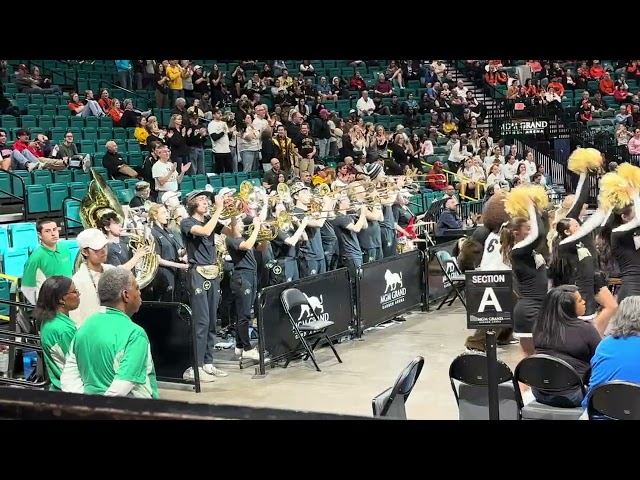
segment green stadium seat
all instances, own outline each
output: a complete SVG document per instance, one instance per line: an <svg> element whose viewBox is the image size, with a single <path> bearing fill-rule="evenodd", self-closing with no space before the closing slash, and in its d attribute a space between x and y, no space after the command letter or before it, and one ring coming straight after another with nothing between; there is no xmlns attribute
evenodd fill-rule
<svg viewBox="0 0 640 480"><path fill-rule="evenodd" d="M19 93L14 95L14 99L16 102L17 107L22 111L26 111L27 107L28 104L31 103L29 99L29 94Z"/></svg>
<svg viewBox="0 0 640 480"><path fill-rule="evenodd" d="M37 104L31 104L27 105L27 115L30 116L37 116L41 114L41 106ZM24 118L24 117L25 116L21 117Z"/></svg>
<svg viewBox="0 0 640 480"><path fill-rule="evenodd" d="M61 104L61 96L54 94L46 94L45 97L45 104L50 105L56 106L60 104Z"/></svg>
<svg viewBox="0 0 640 480"><path fill-rule="evenodd" d="M81 140L80 145L80 153L85 154L93 154L97 153L96 144L96 142L92 140Z"/></svg>
<svg viewBox="0 0 640 480"><path fill-rule="evenodd" d="M82 200L87 194L88 190L88 184L77 181L69 182L68 181L69 196Z"/></svg>
<svg viewBox="0 0 640 480"><path fill-rule="evenodd" d="M135 189L136 184L141 180L138 179L127 179L124 181L125 183L126 188L131 189Z"/></svg>
<svg viewBox="0 0 640 480"><path fill-rule="evenodd" d="M48 184L53 182L52 174L50 170L45 170L37 169L32 172L33 180L33 184L38 185L42 185L46 186Z"/></svg>
<svg viewBox="0 0 640 480"><path fill-rule="evenodd" d="M67 118L67 119L71 117L72 113L68 105L58 105L56 108L57 115L63 116Z"/></svg>
<svg viewBox="0 0 640 480"><path fill-rule="evenodd" d="M100 120L100 126L102 127L106 127L113 128L113 119L109 116L102 116L104 117L100 117L99 122Z"/></svg>
<svg viewBox="0 0 640 480"><path fill-rule="evenodd" d="M112 129L111 127L99 127L97 128L98 138L101 140L109 140L114 137L113 136Z"/></svg>
<svg viewBox="0 0 640 480"><path fill-rule="evenodd" d="M90 127L84 127L82 131L82 139L85 140L97 141L98 139L98 134L96 128Z"/></svg>
<svg viewBox="0 0 640 480"><path fill-rule="evenodd" d="M46 186L47 190L49 205L49 210L52 212L58 212L62 211L62 207L64 199L68 196L69 193L67 183L51 183Z"/></svg>
<svg viewBox="0 0 640 480"><path fill-rule="evenodd" d="M121 180L107 180L106 182L110 187L114 191L118 189L126 189L126 187L123 181Z"/></svg>
<svg viewBox="0 0 640 480"><path fill-rule="evenodd" d="M84 170L75 169L74 171L73 169L73 181L76 182L81 182L85 184L89 183L91 179L91 177L90 173L86 172L82 171Z"/></svg>
<svg viewBox="0 0 640 480"><path fill-rule="evenodd" d="M44 115L40 115L37 119L38 123L38 127L43 129L43 130L48 132L49 131L53 128L53 120L52 116L42 114Z"/></svg>
<svg viewBox="0 0 640 480"><path fill-rule="evenodd" d="M14 176L12 178L12 193L19 198L23 198L24 194L22 184L19 179L15 178L16 176L21 178L25 186L33 184L31 173L25 170L14 170L13 172Z"/></svg>
<svg viewBox="0 0 640 480"><path fill-rule="evenodd" d="M30 97L30 103L34 104L43 105L45 104L45 99L43 94L31 94Z"/></svg>
<svg viewBox="0 0 640 480"><path fill-rule="evenodd" d="M37 127L37 124L35 115L27 114L28 115L23 115L21 118L21 122L22 128L33 129L31 128Z"/></svg>
<svg viewBox="0 0 640 480"><path fill-rule="evenodd" d="M2 115L0 118L0 125L3 129L7 130L11 129L18 128L17 118L11 115Z"/></svg>
<svg viewBox="0 0 640 480"><path fill-rule="evenodd" d="M10 175L8 173L0 171L0 199L4 199L11 198L8 194L12 193L12 184Z"/></svg>
<svg viewBox="0 0 640 480"><path fill-rule="evenodd" d="M95 167L102 167L103 163L103 159L106 151L106 146L102 152L98 147L98 152L92 156L92 165Z"/></svg>
<svg viewBox="0 0 640 480"><path fill-rule="evenodd" d="M118 152L119 152L123 154L127 152L127 147L126 140L116 138L116 139L112 140L115 142L118 147Z"/></svg>
<svg viewBox="0 0 640 480"><path fill-rule="evenodd" d="M129 152L141 152L141 150L140 143L135 139L128 139L126 140L127 150Z"/></svg>
<svg viewBox="0 0 640 480"><path fill-rule="evenodd" d="M79 247L76 239L59 239L58 244L62 245L67 247L71 254L71 261L75 263L75 260L79 252Z"/></svg>
<svg viewBox="0 0 640 480"><path fill-rule="evenodd" d="M239 172L235 174L236 180L236 184L240 186L241 182L246 181L249 179L249 174L244 172Z"/></svg>
<svg viewBox="0 0 640 480"><path fill-rule="evenodd" d="M180 192L182 192L183 196L194 190L194 182L192 177L187 175L186 174L183 178L182 182L180 183L179 188Z"/></svg>
<svg viewBox="0 0 640 480"><path fill-rule="evenodd" d="M120 204L129 204L134 195L134 194L131 189L126 188L122 188L120 189L116 189L115 192Z"/></svg>
<svg viewBox="0 0 640 480"><path fill-rule="evenodd" d="M73 181L72 171L70 170L63 170L59 171L54 171L53 174L53 181L54 183L65 184L69 183Z"/></svg>
<svg viewBox="0 0 640 480"><path fill-rule="evenodd" d="M0 226L0 254L6 251L9 247L9 238L8 231L6 226Z"/></svg>
<svg viewBox="0 0 640 480"><path fill-rule="evenodd" d="M114 128L113 129L113 139L117 141L118 140L122 140L123 142L127 140L127 133L125 129L120 127L116 127Z"/></svg>
<svg viewBox="0 0 640 480"><path fill-rule="evenodd" d="M78 116L72 116L70 117L69 118L69 123L70 127L75 127L80 129L84 128L85 124L84 121L84 117Z"/></svg>
<svg viewBox="0 0 640 480"><path fill-rule="evenodd" d="M127 162L129 166L134 167L141 167L143 164L143 156L141 152L127 152Z"/></svg>
<svg viewBox="0 0 640 480"><path fill-rule="evenodd" d="M29 251L27 248L17 248L13 247L4 252L2 260L3 266L3 273L10 276L20 278L22 277L25 265L28 259Z"/></svg>
<svg viewBox="0 0 640 480"><path fill-rule="evenodd" d="M35 223L31 222L18 222L20 223L9 224L7 228L11 242L12 247L20 246L31 251L39 246L39 241L36 228Z"/></svg>
<svg viewBox="0 0 640 480"><path fill-rule="evenodd" d="M83 227L81 220L80 213L80 201L70 200L65 203L64 209L65 225L67 231L72 229L81 228Z"/></svg>
<svg viewBox="0 0 640 480"><path fill-rule="evenodd" d="M194 189L197 190L201 190L205 188L208 182L207 176L203 174L198 174L192 176L194 184Z"/></svg>
<svg viewBox="0 0 640 480"><path fill-rule="evenodd" d="M85 117L85 127L90 127L95 129L99 128L100 123L98 118L93 116L88 116L90 117Z"/></svg>
<svg viewBox="0 0 640 480"><path fill-rule="evenodd" d="M49 213L49 204L46 186L41 184L26 185L26 200L27 214L31 215L45 213Z"/></svg>
<svg viewBox="0 0 640 480"><path fill-rule="evenodd" d="M223 181L221 175L208 175L208 181L211 186L217 191L223 187Z"/></svg>
<svg viewBox="0 0 640 480"><path fill-rule="evenodd" d="M223 186L235 187L237 185L236 181L236 177L234 173L224 173L220 175L218 175L222 178L222 182Z"/></svg>
<svg viewBox="0 0 640 480"><path fill-rule="evenodd" d="M54 126L54 127L58 128L62 128L66 130L69 126L69 117L67 117L60 115L58 115L53 118Z"/></svg>

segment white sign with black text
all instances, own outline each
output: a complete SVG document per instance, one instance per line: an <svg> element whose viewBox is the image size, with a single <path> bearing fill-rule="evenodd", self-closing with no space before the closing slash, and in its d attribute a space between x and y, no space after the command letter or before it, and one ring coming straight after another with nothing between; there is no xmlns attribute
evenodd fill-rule
<svg viewBox="0 0 640 480"><path fill-rule="evenodd" d="M513 328L513 311L515 303L513 293L513 280L511 272L502 270L492 271L478 271L466 271L466 284L465 289L467 309L467 328L471 329L484 328Z"/></svg>

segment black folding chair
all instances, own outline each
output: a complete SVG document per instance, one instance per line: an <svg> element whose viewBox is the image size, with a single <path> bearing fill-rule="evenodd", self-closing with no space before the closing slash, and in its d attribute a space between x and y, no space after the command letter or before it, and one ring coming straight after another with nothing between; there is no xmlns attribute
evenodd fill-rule
<svg viewBox="0 0 640 480"><path fill-rule="evenodd" d="M581 377L572 366L562 359L543 354L536 354L523 359L516 367L514 374L516 382L520 382L548 394L558 394L565 391L581 389L584 398L586 391ZM546 405L534 400L522 407L521 414L522 420L579 420L584 410L580 407L555 407Z"/></svg>
<svg viewBox="0 0 640 480"><path fill-rule="evenodd" d="M321 371L317 363L313 352L321 340L325 339L330 347L339 363L343 363L327 333L328 328L335 324L334 322L321 320L317 315L314 309L310 304L306 295L299 290L294 288L290 288L282 292L281 297L281 302L299 341L295 348L288 354L284 368L288 368L287 367L301 345L306 352L302 360L305 361L310 357L317 371ZM309 313L314 317L314 321L298 325L296 320L290 311L295 308L301 308L307 306ZM309 346L309 341L315 340L312 346Z"/></svg>
<svg viewBox="0 0 640 480"><path fill-rule="evenodd" d="M466 310L466 303L464 299L464 291L466 283L466 278L459 269L457 265L449 253L444 250L436 251L436 258L441 269L451 287L436 309L438 310L450 299L448 306L452 305L456 298L459 298Z"/></svg>
<svg viewBox="0 0 640 480"><path fill-rule="evenodd" d="M424 357L418 356L405 368L397 379L394 385L373 398L372 403L373 417L384 417L399 420L407 420L405 406L410 394L418 379L424 364Z"/></svg>
<svg viewBox="0 0 640 480"><path fill-rule="evenodd" d="M464 353L455 358L450 365L449 374L450 382L459 410L459 420L489 420L488 378L487 369L487 359L485 353ZM522 403L519 387L509 367L503 362L498 359L498 387L500 420L519 420ZM456 389L455 381L460 383Z"/></svg>
<svg viewBox="0 0 640 480"><path fill-rule="evenodd" d="M587 409L588 416L590 420L600 419L617 420L640 420L640 384L622 381L611 381L599 385L591 391L588 398Z"/></svg>

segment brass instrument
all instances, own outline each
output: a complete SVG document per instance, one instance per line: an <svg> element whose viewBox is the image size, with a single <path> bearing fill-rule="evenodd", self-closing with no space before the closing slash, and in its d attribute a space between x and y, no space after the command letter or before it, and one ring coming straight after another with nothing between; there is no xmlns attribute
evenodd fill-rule
<svg viewBox="0 0 640 480"><path fill-rule="evenodd" d="M261 242L274 240L278 235L280 230L287 230L291 228L292 224L291 214L282 210L276 219L269 221L262 222L260 225L260 229L256 241ZM245 227L244 237L247 238L251 236L255 227L253 224Z"/></svg>
<svg viewBox="0 0 640 480"><path fill-rule="evenodd" d="M127 218L113 191L106 183L101 175L91 167L90 171L92 178L89 187L87 196L81 202L79 215L84 228L98 228L99 219L108 212L115 212L122 224ZM130 248L136 249L148 247L149 253L142 258L135 267L134 272L138 284L141 289L149 285L157 273L158 261L155 251L155 240L148 229L144 229L144 233L140 234L140 229L135 228L128 234ZM80 250L75 258L74 273L78 270L83 260Z"/></svg>
<svg viewBox="0 0 640 480"><path fill-rule="evenodd" d="M243 200L240 197L238 193L230 197L226 198L225 197L223 209L221 213L219 218L223 220L227 220L240 215L244 213L244 209L245 205ZM213 215L215 211L215 206L210 207L210 216L214 216Z"/></svg>
<svg viewBox="0 0 640 480"><path fill-rule="evenodd" d="M223 280L224 270L224 259L228 252L226 245L226 235L222 234L215 234L214 240L216 247L216 262L219 269L219 272L218 276L219 280Z"/></svg>

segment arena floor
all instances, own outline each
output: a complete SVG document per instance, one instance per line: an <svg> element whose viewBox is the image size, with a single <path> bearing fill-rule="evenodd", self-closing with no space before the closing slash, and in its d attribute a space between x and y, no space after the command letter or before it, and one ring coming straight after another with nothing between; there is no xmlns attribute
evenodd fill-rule
<svg viewBox="0 0 640 480"><path fill-rule="evenodd" d="M198 394L180 386L160 389L161 398L202 403L230 404L261 407L268 407L371 416L371 401L374 396L391 386L404 367L417 355L425 357L425 366L407 404L408 419L457 419L457 408L448 378L448 370L451 360L464 351L464 341L467 335L465 310L457 301L453 306L437 312L410 314L405 323L393 324L384 329L367 332L361 341L349 341L336 346L344 363L339 365L329 348L320 349L316 356L322 372L316 372L311 362L293 361L287 369L267 368L268 374L265 378L253 379L254 368L239 369L237 365L224 367L230 376L217 379L215 383L203 384L202 392ZM521 357L518 344L498 348L498 356L513 369Z"/></svg>

